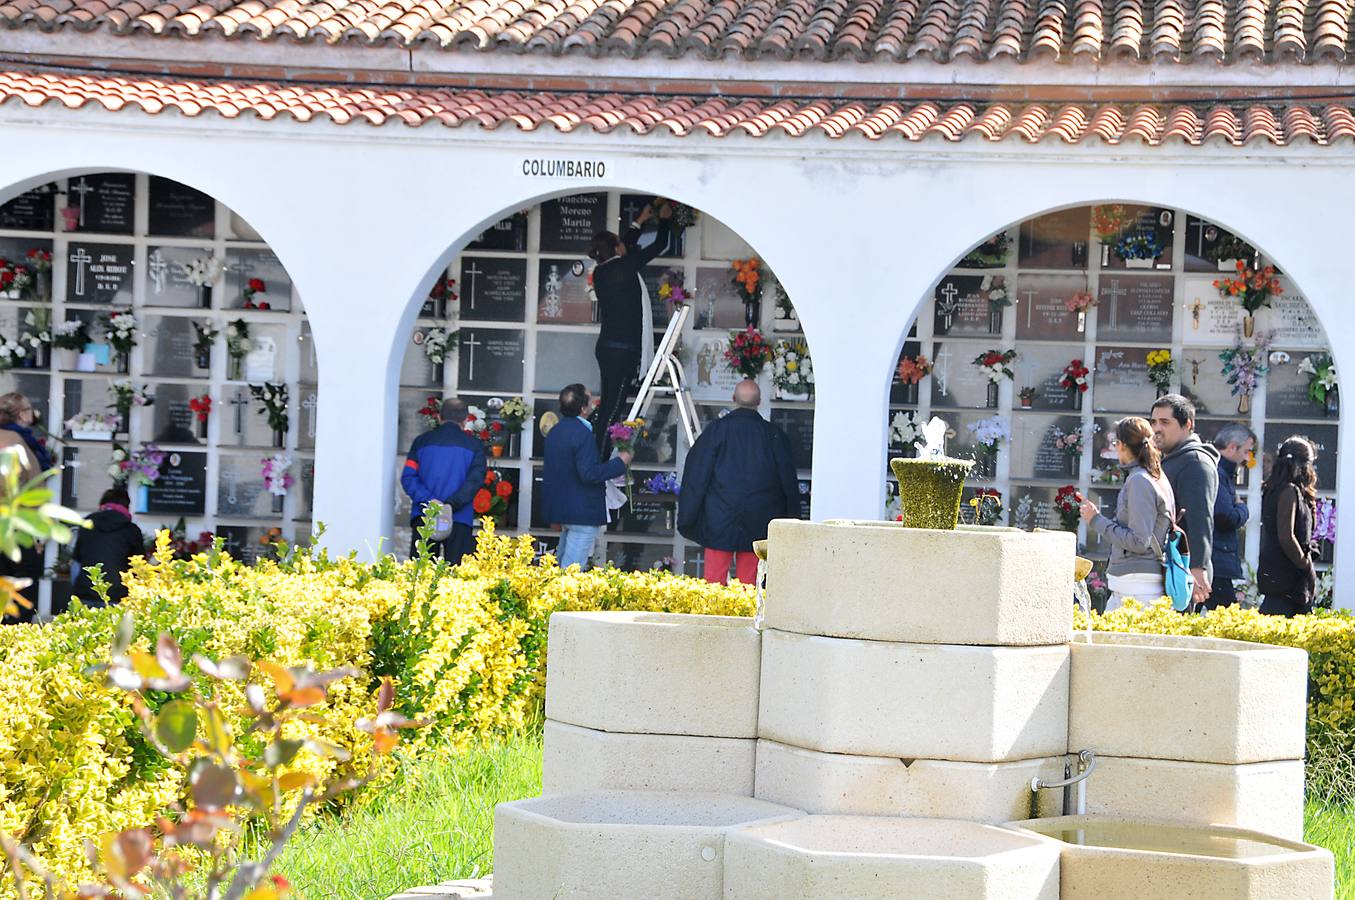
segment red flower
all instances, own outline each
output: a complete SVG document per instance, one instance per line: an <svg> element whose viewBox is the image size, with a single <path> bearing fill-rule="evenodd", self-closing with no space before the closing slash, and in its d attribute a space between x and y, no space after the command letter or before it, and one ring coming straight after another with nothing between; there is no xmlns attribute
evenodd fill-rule
<svg viewBox="0 0 1355 900"><path fill-rule="evenodd" d="M258 309L263 310L271 310L271 305L267 302L260 302L257 306Z"/></svg>
<svg viewBox="0 0 1355 900"><path fill-rule="evenodd" d="M251 278L248 282L248 286L251 291L258 292L266 292L266 288L265 284L261 279L255 278Z"/></svg>
<svg viewBox="0 0 1355 900"><path fill-rule="evenodd" d="M491 495L488 490L482 489L476 493L473 502L473 509L476 513L483 514L488 512L492 503Z"/></svg>
<svg viewBox="0 0 1355 900"><path fill-rule="evenodd" d="M496 473L491 470L486 472L484 483L487 485L491 485L495 483L496 477Z"/></svg>
<svg viewBox="0 0 1355 900"><path fill-rule="evenodd" d="M513 485L509 482L505 480L499 482L495 489L495 493L500 497L505 499L510 498L514 491Z"/></svg>

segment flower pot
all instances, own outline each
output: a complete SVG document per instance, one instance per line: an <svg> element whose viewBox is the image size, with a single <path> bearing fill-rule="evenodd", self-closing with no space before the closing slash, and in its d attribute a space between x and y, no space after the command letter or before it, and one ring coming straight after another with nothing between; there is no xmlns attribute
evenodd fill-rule
<svg viewBox="0 0 1355 900"><path fill-rule="evenodd" d="M210 369L211 361L211 354L210 349L195 352L194 363L197 368L206 370Z"/></svg>
<svg viewBox="0 0 1355 900"><path fill-rule="evenodd" d="M777 389L778 399L785 401L808 401L810 395L807 393L792 392L779 388Z"/></svg>
<svg viewBox="0 0 1355 900"><path fill-rule="evenodd" d="M1033 405L1033 398L1027 397L1020 397L1020 405L1022 409L1031 409Z"/></svg>
<svg viewBox="0 0 1355 900"><path fill-rule="evenodd" d="M1139 270L1146 269L1151 269L1155 266L1156 260L1152 258L1145 259L1127 259L1123 261L1127 269L1135 269Z"/></svg>
<svg viewBox="0 0 1355 900"><path fill-rule="evenodd" d="M1244 336L1249 338L1253 336L1255 325L1255 317L1251 312L1244 315L1242 322Z"/></svg>
<svg viewBox="0 0 1355 900"><path fill-rule="evenodd" d="M999 385L995 382L989 381L987 388L987 408L997 408L999 403Z"/></svg>
<svg viewBox="0 0 1355 900"><path fill-rule="evenodd" d="M285 445L285 431L275 428L273 431L273 446L276 448L283 448Z"/></svg>
<svg viewBox="0 0 1355 900"><path fill-rule="evenodd" d="M105 430L72 430L72 439L76 440L99 441L111 441L113 437L113 432Z"/></svg>
<svg viewBox="0 0 1355 900"><path fill-rule="evenodd" d="M271 507L274 514L281 514L284 512L285 496L274 494L272 497L272 503Z"/></svg>
<svg viewBox="0 0 1355 900"><path fill-rule="evenodd" d="M504 454L505 447L500 444L494 444L489 447L491 456L495 458L501 458Z"/></svg>
<svg viewBox="0 0 1355 900"><path fill-rule="evenodd" d="M1329 389L1326 394L1324 408L1325 416L1330 417L1338 416L1339 411L1339 394L1337 389Z"/></svg>
<svg viewBox="0 0 1355 900"><path fill-rule="evenodd" d="M1075 387L1070 390L1071 396L1071 406L1074 411L1081 411L1083 407L1083 391Z"/></svg>
<svg viewBox="0 0 1355 900"><path fill-rule="evenodd" d="M75 350L63 348L54 348L53 353L55 369L66 371L73 371L75 368L77 355Z"/></svg>
<svg viewBox="0 0 1355 900"><path fill-rule="evenodd" d="M198 289L199 308L210 309L212 305L212 285L202 285Z"/></svg>
<svg viewBox="0 0 1355 900"><path fill-rule="evenodd" d="M139 513L147 513L149 504L149 485L144 484L136 485L135 494L135 505L134 512Z"/></svg>
<svg viewBox="0 0 1355 900"><path fill-rule="evenodd" d="M965 478L974 466L974 461L949 459L929 459L925 460L896 458L890 460L890 467L898 481L904 527L954 530L958 523L961 500Z"/></svg>
<svg viewBox="0 0 1355 900"><path fill-rule="evenodd" d="M76 357L75 371L87 373L95 372L97 368L97 363L94 354L87 352L81 352Z"/></svg>
<svg viewBox="0 0 1355 900"><path fill-rule="evenodd" d="M1246 414L1250 412L1251 408L1251 394L1242 394L1239 396L1238 407L1239 414Z"/></svg>

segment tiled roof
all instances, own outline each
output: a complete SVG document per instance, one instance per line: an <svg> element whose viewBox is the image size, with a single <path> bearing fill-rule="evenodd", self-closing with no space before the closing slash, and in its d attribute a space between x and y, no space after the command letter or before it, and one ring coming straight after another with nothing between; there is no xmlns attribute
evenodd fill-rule
<svg viewBox="0 0 1355 900"><path fill-rule="evenodd" d="M289 117L299 121L328 120L335 123L477 125L486 130L511 126L528 132L548 125L563 133L586 129L604 133L619 129L648 133L762 136L777 133L795 137L819 133L836 139L854 134L872 140L901 138L916 142L934 136L951 142L963 139L1164 144L1328 144L1355 140L1355 109L1343 106L1298 104L1206 105L1057 104L731 97L705 95L601 94L444 87L397 88L230 81L180 81L134 76L97 76L63 72L0 71L0 104L19 102L34 107L57 104L73 109L97 105L109 110L135 109L152 115L171 110L193 118L209 111L231 119L248 114L264 119Z"/></svg>
<svg viewBox="0 0 1355 900"><path fill-rule="evenodd" d="M920 56L938 61L1055 58L1191 61L1342 61L1355 54L1352 33L1355 0L345 0L0 0L0 20L14 27L95 29L186 37L201 35L432 46L556 54L728 57L825 60L840 59L905 61Z"/></svg>

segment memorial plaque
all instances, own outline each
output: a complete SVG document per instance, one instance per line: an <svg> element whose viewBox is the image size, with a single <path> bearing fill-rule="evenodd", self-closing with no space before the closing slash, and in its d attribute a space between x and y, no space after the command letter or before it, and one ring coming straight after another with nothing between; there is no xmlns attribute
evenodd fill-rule
<svg viewBox="0 0 1355 900"><path fill-rule="evenodd" d="M986 408L990 381L972 361L988 349L997 349L995 340L990 343L978 342L936 342L933 346L933 357L934 367L931 379L932 405L940 407L957 407Z"/></svg>
<svg viewBox="0 0 1355 900"><path fill-rule="evenodd" d="M507 216L483 231L467 245L466 249L517 252L525 252L527 248L528 213L524 211Z"/></svg>
<svg viewBox="0 0 1355 900"><path fill-rule="evenodd" d="M1097 320L1097 340L1153 341L1168 342L1172 340L1174 281L1171 276L1117 274L1103 275L1099 281Z"/></svg>
<svg viewBox="0 0 1355 900"><path fill-rule="evenodd" d="M982 480L991 479L995 475L984 472L984 463L988 458L988 453L976 439L972 426L993 417L994 413L978 412L947 412L941 417L947 424L945 439L945 454L958 459L974 460L979 463L971 472L970 480ZM1002 441L999 445L999 451L1007 450L1007 441ZM1011 417L1005 417L1010 429Z"/></svg>
<svg viewBox="0 0 1355 900"><path fill-rule="evenodd" d="M0 206L0 229L49 232L54 229L56 184L50 183L21 194Z"/></svg>
<svg viewBox="0 0 1355 900"><path fill-rule="evenodd" d="M1315 466L1318 478L1318 489L1324 491L1334 491L1336 487L1337 467L1336 454L1338 450L1338 427L1334 422L1330 424L1306 426L1295 430L1313 442L1317 451L1317 462ZM1268 441L1273 446L1278 446L1280 440L1288 436L1281 427L1268 430ZM1275 434L1272 439L1270 433Z"/></svg>
<svg viewBox="0 0 1355 900"><path fill-rule="evenodd" d="M897 363L891 380L890 393L890 406L902 405L907 406L916 406L919 400L923 383L906 384L899 379ZM913 339L905 342L900 356L899 363L906 357L915 360L922 351L921 344Z"/></svg>
<svg viewBox="0 0 1355 900"><path fill-rule="evenodd" d="M1015 376L1015 390L1031 387L1035 388L1036 394L1030 409L1050 411L1074 410L1076 400L1072 391L1061 386L1064 368L1075 359L1080 359L1090 369L1085 357L1088 348L1081 344L1047 345L1032 344L1023 346L1021 352L1013 366ZM1081 398L1084 403L1089 397L1090 392L1083 394ZM1021 407L1019 399L1014 402L1014 406Z"/></svg>
<svg viewBox="0 0 1355 900"><path fill-rule="evenodd" d="M262 479L261 458L257 455L244 455L222 454L220 458L217 486L217 505L218 515L229 517L272 517L272 496L266 489Z"/></svg>
<svg viewBox="0 0 1355 900"><path fill-rule="evenodd" d="M620 197L620 219L617 234L622 234L646 206L652 204L655 198L649 195L622 193ZM675 226L672 233L673 240L667 250L662 253L663 258L682 258L685 254L685 229ZM647 246L655 237L654 231L650 231L640 240L640 246ZM653 228L659 221L657 213L653 213L647 227Z"/></svg>
<svg viewBox="0 0 1355 900"><path fill-rule="evenodd" d="M68 181L67 206L76 210L76 227L68 231L110 234L132 234L134 226L135 175L123 173L107 173L77 177Z"/></svg>
<svg viewBox="0 0 1355 900"><path fill-rule="evenodd" d="M308 322L303 320L298 345L300 368L299 381L304 384L318 384L318 360L313 336Z"/></svg>
<svg viewBox="0 0 1355 900"><path fill-rule="evenodd" d="M1067 302L1074 294L1087 291L1087 282L1083 276L1024 274L1018 276L1014 296L1017 340L1081 340L1086 330L1086 321L1080 331L1078 313L1068 310ZM1087 317L1094 315L1094 311L1088 311Z"/></svg>
<svg viewBox="0 0 1355 900"><path fill-rule="evenodd" d="M636 492L634 502L626 505L621 510L618 530L623 533L671 536L674 534L677 504L675 499L651 499ZM636 490L645 478L657 474L652 472L634 471L632 477Z"/></svg>
<svg viewBox="0 0 1355 900"><path fill-rule="evenodd" d="M67 249L66 302L74 304L108 304L131 305L133 288L132 274L133 264L133 247L128 245L73 243Z"/></svg>
<svg viewBox="0 0 1355 900"><path fill-rule="evenodd" d="M1250 264L1256 253L1255 249L1238 236L1207 220L1188 215L1186 219L1186 234L1184 267L1186 272L1234 272L1234 260L1241 258Z"/></svg>
<svg viewBox="0 0 1355 900"><path fill-rule="evenodd" d="M799 495L799 509L798 518L808 521L811 517L812 495L812 484L811 480L805 479L798 479L797 484Z"/></svg>
<svg viewBox="0 0 1355 900"><path fill-rule="evenodd" d="M1199 415L1210 415L1232 417L1249 420L1250 414L1241 414L1238 408L1243 398L1232 395L1232 386L1228 384L1222 372L1223 364L1216 349L1202 350L1186 349L1180 356L1180 379L1182 393L1195 404Z"/></svg>
<svg viewBox="0 0 1355 900"><path fill-rule="evenodd" d="M520 322L524 320L526 303L526 260L478 257L462 257L460 262L461 318L467 320L478 320Z"/></svg>
<svg viewBox="0 0 1355 900"><path fill-rule="evenodd" d="M1102 514L1113 520L1116 516L1120 487L1092 487L1088 496L1099 508ZM1101 537L1094 529L1086 527L1086 542L1081 551L1084 556L1096 560L1108 559L1112 546L1109 541Z"/></svg>
<svg viewBox="0 0 1355 900"><path fill-rule="evenodd" d="M292 283L280 260L270 250L228 248L226 254L226 275L224 281L225 298L216 304L218 308L242 309L245 303L243 292L250 279L261 279L264 283L266 290L253 296L253 302L260 308L267 303L269 309L288 312L291 308Z"/></svg>
<svg viewBox="0 0 1355 900"><path fill-rule="evenodd" d="M673 557L673 548L671 543L644 543L629 541L609 540L605 547L606 561L624 571L647 571L653 568L657 562Z"/></svg>
<svg viewBox="0 0 1355 900"><path fill-rule="evenodd" d="M1038 528L1049 530L1062 530L1060 517L1054 503L1057 487L1027 485L1013 485L1010 492L1010 504L1008 508L1008 520L1013 527L1028 531Z"/></svg>
<svg viewBox="0 0 1355 900"><path fill-rule="evenodd" d="M531 458L538 461L543 458L546 433L563 418L559 411L558 398L553 397L548 399L537 398L532 401L533 409L532 427L533 435Z"/></svg>
<svg viewBox="0 0 1355 900"><path fill-rule="evenodd" d="M695 279L695 290L691 320L697 329L713 329L740 330L746 327L746 308L732 281L733 272L729 267L697 267Z"/></svg>
<svg viewBox="0 0 1355 900"><path fill-rule="evenodd" d="M1137 415L1146 417L1157 394L1148 376L1147 355L1150 349L1140 348L1097 346L1095 353L1095 365L1091 366L1093 383L1092 395L1096 411Z"/></svg>
<svg viewBox="0 0 1355 900"><path fill-rule="evenodd" d="M990 314L990 305L983 290L992 282L983 276L948 275L939 282L934 292L934 333L939 336L997 335L1001 330L1001 319Z"/></svg>
<svg viewBox="0 0 1355 900"><path fill-rule="evenodd" d="M1182 278L1183 311L1185 318L1184 341L1187 345L1198 345L1218 347L1232 346L1241 336L1244 311L1240 303L1234 298L1220 296L1219 291L1212 285L1218 276L1193 275Z"/></svg>
<svg viewBox="0 0 1355 900"><path fill-rule="evenodd" d="M211 238L215 236L215 217L216 207L214 199L209 195L166 178L152 175L149 179L148 217L148 236L192 237Z"/></svg>
<svg viewBox="0 0 1355 900"><path fill-rule="evenodd" d="M205 375L204 371L197 368L196 363L194 318L175 316L147 316L144 321L146 335L143 358L146 362L149 374L172 377L192 377Z"/></svg>
<svg viewBox="0 0 1355 900"><path fill-rule="evenodd" d="M96 510L102 493L110 486L109 468L112 464L112 442L82 442L78 443L67 443L62 450L63 469L61 490L62 504L85 513L91 513Z"/></svg>
<svg viewBox="0 0 1355 900"><path fill-rule="evenodd" d="M207 454L171 452L159 480L148 489L148 512L184 516L204 515L206 510L207 480Z"/></svg>
<svg viewBox="0 0 1355 900"><path fill-rule="evenodd" d="M263 559L270 558L273 549L260 543L266 532L266 528L259 526L231 525L218 525L215 530L215 534L223 539L226 551L232 558L248 565L252 565Z"/></svg>
<svg viewBox="0 0 1355 900"><path fill-rule="evenodd" d="M693 340L683 348L683 364L687 383L695 399L719 402L730 402L735 387L744 376L732 369L725 360L724 354L729 345L728 333L712 332L693 335Z"/></svg>
<svg viewBox="0 0 1355 900"><path fill-rule="evenodd" d="M296 431L298 448L310 450L314 448L316 443L319 407L318 400L318 394L315 388L302 385L295 390L296 402L296 412L298 427Z"/></svg>
<svg viewBox="0 0 1355 900"><path fill-rule="evenodd" d="M537 333L535 387L537 391L557 393L567 385L573 383L582 383L596 393L600 391L601 385L599 369L594 350L598 338L594 334L571 332L555 332L542 330Z"/></svg>
<svg viewBox="0 0 1355 900"><path fill-rule="evenodd" d="M1062 434L1070 433L1082 427L1081 417L1072 415L1059 416L1055 415L1024 414L1015 417L1011 443L1011 477L1016 478L1036 478L1056 480L1077 481L1076 464L1055 444L1055 439Z"/></svg>
<svg viewBox="0 0 1355 900"><path fill-rule="evenodd" d="M1124 208L1130 222L1121 232L1121 237L1102 245L1102 269L1121 270L1128 268L1150 268L1170 270L1172 266L1175 213L1166 208L1125 205ZM1117 241L1124 237L1134 235L1151 236L1161 250L1155 263L1151 260L1122 260L1113 250Z"/></svg>
<svg viewBox="0 0 1355 900"><path fill-rule="evenodd" d="M423 418L418 413L430 396L440 403L443 392L423 389L401 389L398 394L397 409L397 452L404 454L409 448L416 437L424 433L428 428Z"/></svg>
<svg viewBox="0 0 1355 900"><path fill-rule="evenodd" d="M532 471L532 492L530 522L530 529L551 529L560 524L547 521L543 510L546 490L544 486L544 476L542 468L534 467ZM558 541L558 533L551 535L552 540Z"/></svg>
<svg viewBox="0 0 1355 900"><path fill-rule="evenodd" d="M537 319L540 324L589 324L596 321L597 314L596 303L589 285L590 264L581 259L541 259L538 264L538 284Z"/></svg>
<svg viewBox="0 0 1355 900"><path fill-rule="evenodd" d="M653 403L647 414L647 428L650 435L636 447L634 462L642 464L673 465L676 461L676 450L679 440L679 418L675 407L670 403Z"/></svg>
<svg viewBox="0 0 1355 900"><path fill-rule="evenodd" d="M1330 345L1317 315L1304 297L1295 290L1290 279L1281 279L1286 292L1272 299L1270 309L1261 311L1257 326L1272 333L1274 344L1291 347L1320 350Z"/></svg>
<svg viewBox="0 0 1355 900"><path fill-rule="evenodd" d="M641 276L645 284L650 302L652 325L656 331L661 331L666 328L675 306L660 295L663 279L670 267L663 265L648 265L641 270Z"/></svg>
<svg viewBox="0 0 1355 900"><path fill-rule="evenodd" d="M154 386L155 402L150 408L153 418L153 442L160 445L171 444L199 445L205 442L199 436L199 423L189 404L192 398L200 395L199 389L181 384L162 383Z"/></svg>
<svg viewBox="0 0 1355 900"><path fill-rule="evenodd" d="M789 439L796 468L808 471L812 466L813 457L814 417L813 410L803 409L772 408L769 421L784 431Z"/></svg>
<svg viewBox="0 0 1355 900"><path fill-rule="evenodd" d="M295 466L299 473L297 483L299 490L294 489L296 500L296 520L308 522L313 513L314 501L315 460L310 458L302 458L296 460ZM301 534L299 530L297 540L302 540Z"/></svg>
<svg viewBox="0 0 1355 900"><path fill-rule="evenodd" d="M1027 220L1020 225L1018 265L1023 269L1075 269L1086 270L1090 232L1090 208L1078 207Z"/></svg>
<svg viewBox="0 0 1355 900"><path fill-rule="evenodd" d="M180 308L202 308L205 299L210 304L211 295L187 279L187 267L196 260L214 255L210 248L200 248L150 245L148 249L145 298L145 305ZM209 286L214 292L220 284Z"/></svg>
<svg viewBox="0 0 1355 900"><path fill-rule="evenodd" d="M458 367L458 387L462 390L521 392L523 385L524 333L520 330L508 329L468 328L462 327L459 336Z"/></svg>
<svg viewBox="0 0 1355 900"><path fill-rule="evenodd" d="M540 247L543 252L552 253L566 252L587 255L593 235L607 229L606 221L607 193L601 192L566 196L543 202L540 207L541 238Z"/></svg>
<svg viewBox="0 0 1355 900"><path fill-rule="evenodd" d="M1266 419L1326 419L1325 408L1309 398L1309 376L1298 371L1299 366L1310 353L1290 350L1291 362L1277 366L1272 366L1265 380L1266 402ZM1267 439L1268 443L1277 444L1270 439L1269 433Z"/></svg>

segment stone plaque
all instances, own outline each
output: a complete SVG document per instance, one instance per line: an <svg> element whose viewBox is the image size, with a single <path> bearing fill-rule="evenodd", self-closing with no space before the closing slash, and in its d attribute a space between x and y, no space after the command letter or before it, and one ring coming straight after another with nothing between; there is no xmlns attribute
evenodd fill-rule
<svg viewBox="0 0 1355 900"><path fill-rule="evenodd" d="M269 249L241 249L229 248L226 254L225 299L216 305L220 308L242 309L245 303L243 292L250 279L258 278L264 282L266 290L253 296L253 302L261 308L267 303L269 309L288 312L291 308L291 280L281 262Z"/></svg>
<svg viewBox="0 0 1355 900"><path fill-rule="evenodd" d="M696 289L692 304L694 308L691 317L694 327L704 329L742 329L746 327L746 308L732 281L733 271L728 267L711 267L703 266L696 269L695 283Z"/></svg>
<svg viewBox="0 0 1355 900"><path fill-rule="evenodd" d="M1097 321L1097 340L1155 341L1169 342L1172 338L1174 281L1171 276L1116 274L1103 275L1099 282Z"/></svg>
<svg viewBox="0 0 1355 900"><path fill-rule="evenodd" d="M526 260L476 257L463 257L460 264L461 306L461 318L469 320L522 322L524 318L526 303Z"/></svg>
<svg viewBox="0 0 1355 900"><path fill-rule="evenodd" d="M1019 340L1080 340L1086 329L1086 321L1079 330L1079 316L1067 308L1067 300L1075 294L1087 290L1087 281L1081 276L1033 274L1022 274L1018 276L1014 297L1016 322L1016 335ZM1088 317L1095 315L1094 311L1088 311Z"/></svg>
<svg viewBox="0 0 1355 900"><path fill-rule="evenodd" d="M296 516L298 521L308 521L313 514L314 498L315 466L314 459L296 459L295 468L299 471L297 486L292 490L296 500ZM297 540L302 540L299 532Z"/></svg>
<svg viewBox="0 0 1355 900"><path fill-rule="evenodd" d="M1234 253L1241 252L1246 254L1245 259L1249 264L1256 251L1240 238L1227 230L1199 217L1187 215L1186 220L1186 233L1184 267L1186 272L1211 272L1234 271L1231 261L1238 258ZM1212 258L1221 253L1225 254L1223 263Z"/></svg>
<svg viewBox="0 0 1355 900"><path fill-rule="evenodd" d="M54 208L54 199L56 195L56 185L52 183L28 191L0 206L0 229L49 232L53 230L55 218Z"/></svg>
<svg viewBox="0 0 1355 900"><path fill-rule="evenodd" d="M1082 427L1080 417L1073 415L1057 415L1023 414L1015 418L1012 431L1011 452L1011 474L1013 478L1036 478L1058 480L1077 481L1076 463L1054 444L1055 440L1061 433L1070 433Z"/></svg>
<svg viewBox="0 0 1355 900"><path fill-rule="evenodd" d="M1072 392L1060 385L1063 375L1063 369L1075 359L1082 360L1087 367L1091 368L1085 357L1087 350L1083 344L1048 345L1029 344L1022 346L1021 353L1013 367L1016 377L1015 391L1032 386L1037 392L1030 409L1050 411L1074 410L1076 401ZM1015 408L1023 408L1018 394L1013 404ZM1090 391L1081 395L1083 403L1089 399Z"/></svg>
<svg viewBox="0 0 1355 900"><path fill-rule="evenodd" d="M68 231L114 234L132 234L134 225L135 175L125 173L107 173L77 177L68 182L67 206L76 210L76 227Z"/></svg>
<svg viewBox="0 0 1355 900"><path fill-rule="evenodd" d="M1278 447L1281 440L1293 433L1303 434L1315 444L1317 451L1316 471L1318 478L1318 489L1324 491L1332 491L1336 489L1338 438L1338 426L1334 421L1330 424L1305 426L1296 428L1291 432L1279 426L1273 426L1267 430L1267 443L1273 448Z"/></svg>
<svg viewBox="0 0 1355 900"><path fill-rule="evenodd" d="M219 515L230 517L272 516L272 497L267 491L263 482L261 456L224 454L220 458L217 486L217 509Z"/></svg>
<svg viewBox="0 0 1355 900"><path fill-rule="evenodd" d="M150 374L171 377L194 377L206 374L196 367L194 345L196 334L193 325L194 319L178 316L148 316L144 321L146 333L143 356Z"/></svg>
<svg viewBox="0 0 1355 900"><path fill-rule="evenodd" d="M193 386L169 383L161 383L154 386L155 402L151 408L153 420L153 442L157 444L181 444L196 445L204 442L199 436L199 427L196 417L190 406L190 400L206 392L204 386Z"/></svg>
<svg viewBox="0 0 1355 900"><path fill-rule="evenodd" d="M990 306L983 292L984 276L948 275L939 282L934 293L934 332L937 336L950 335L962 336L975 335L993 335L1001 332L1001 319L990 314Z"/></svg>
<svg viewBox="0 0 1355 900"><path fill-rule="evenodd" d="M190 237L212 238L215 234L215 201L211 196L166 178L152 175L149 179L148 217L148 235L155 236Z"/></svg>
<svg viewBox="0 0 1355 900"><path fill-rule="evenodd" d="M1057 491L1056 487L1028 485L1014 485L1011 490L1007 512L1008 520L1012 526L1028 531L1038 528L1049 530L1061 530L1060 518L1053 501Z"/></svg>
<svg viewBox="0 0 1355 900"><path fill-rule="evenodd" d="M483 231L467 245L467 249L518 252L525 252L527 248L527 236L528 214L524 210L500 220Z"/></svg>
<svg viewBox="0 0 1355 900"><path fill-rule="evenodd" d="M1271 309L1261 311L1257 325L1273 333L1274 342L1281 346L1320 350L1330 345L1315 312L1303 296L1295 291L1290 279L1284 278L1282 282L1286 292L1272 299Z"/></svg>
<svg viewBox="0 0 1355 900"><path fill-rule="evenodd" d="M62 450L63 471L61 477L61 504L85 513L94 512L102 494L110 485L109 468L112 464L112 442L68 442Z"/></svg>
<svg viewBox="0 0 1355 900"><path fill-rule="evenodd" d="M461 390L520 392L523 386L524 337L522 330L508 329L464 328L459 333L458 370L458 385Z"/></svg>
<svg viewBox="0 0 1355 900"><path fill-rule="evenodd" d="M1096 486L1089 491L1088 498L1098 505L1101 512L1109 518L1115 518L1120 489L1113 486ZM1089 558L1099 560L1108 559L1112 546L1109 541L1105 540L1093 529L1089 527L1086 530L1086 543L1082 551Z"/></svg>
<svg viewBox="0 0 1355 900"><path fill-rule="evenodd" d="M542 259L539 263L537 314L538 322L544 324L589 324L596 321L597 313L596 304L589 286L589 265L579 259Z"/></svg>
<svg viewBox="0 0 1355 900"><path fill-rule="evenodd" d="M651 405L646 417L649 435L636 449L634 462L642 464L673 465L676 461L676 450L679 439L679 420L675 407L670 403L656 403Z"/></svg>
<svg viewBox="0 0 1355 900"><path fill-rule="evenodd" d="M1122 270L1129 268L1152 268L1170 270L1172 265L1175 216L1173 211L1165 208L1125 205L1124 209L1131 223L1122 230L1121 236L1138 234L1151 235L1162 250L1155 263L1147 260L1122 260L1115 253L1113 248L1118 238L1103 245L1102 270Z"/></svg>
<svg viewBox="0 0 1355 900"><path fill-rule="evenodd" d="M205 514L207 489L207 453L171 452L159 480L148 489L148 512L155 513L189 516Z"/></svg>
<svg viewBox="0 0 1355 900"><path fill-rule="evenodd" d="M1298 372L1299 366L1309 353L1297 350L1289 352L1292 360L1284 365L1272 366L1265 382L1267 419L1326 419L1325 408L1309 398L1309 376ZM1277 445L1268 433L1267 443Z"/></svg>
<svg viewBox="0 0 1355 900"><path fill-rule="evenodd" d="M1147 417L1157 393L1148 376L1147 355L1151 350L1142 348L1097 346L1095 353L1095 365L1091 366L1093 383L1092 393L1095 411L1130 414Z"/></svg>
<svg viewBox="0 0 1355 900"><path fill-rule="evenodd" d="M562 252L586 255L590 247L593 235L607 228L606 219L607 193L587 193L562 197L543 202L540 207L541 238L540 247L543 252Z"/></svg>
<svg viewBox="0 0 1355 900"><path fill-rule="evenodd" d="M151 245L148 249L145 298L145 305L181 308L199 308L210 304L212 291L218 289L219 285L210 285L207 291L189 282L185 268L196 259L213 256L211 248L200 248Z"/></svg>
<svg viewBox="0 0 1355 900"><path fill-rule="evenodd" d="M673 554L672 543L643 543L631 541L608 540L606 547L606 561L624 571L648 571L660 560L671 558Z"/></svg>
<svg viewBox="0 0 1355 900"><path fill-rule="evenodd" d="M133 248L129 245L72 243L67 250L66 302L76 304L111 304L130 305L132 301Z"/></svg>
<svg viewBox="0 0 1355 900"><path fill-rule="evenodd" d="M232 558L251 565L271 555L272 550L259 542L267 530L260 526L228 525L218 525L215 530L215 534L223 539L226 550Z"/></svg>
<svg viewBox="0 0 1355 900"><path fill-rule="evenodd" d="M808 471L812 467L814 428L814 415L811 409L772 408L770 418L771 423L782 429L788 436L797 469Z"/></svg>
<svg viewBox="0 0 1355 900"><path fill-rule="evenodd" d="M434 391L423 389L401 389L398 394L397 409L397 452L404 454L409 448L414 438L428 430L423 417L418 414L418 410L422 408L429 397L433 397L440 403L442 396L441 391Z"/></svg>
<svg viewBox="0 0 1355 900"><path fill-rule="evenodd" d="M808 521L811 517L812 493L812 484L811 480L805 479L799 479L797 483L799 494L799 512L798 517Z"/></svg>
<svg viewBox="0 0 1355 900"><path fill-rule="evenodd" d="M1184 341L1187 345L1199 345L1219 347L1231 346L1241 336L1243 308L1236 299L1222 297L1212 283L1220 276L1189 275L1182 278L1183 311L1185 318Z"/></svg>
<svg viewBox="0 0 1355 900"><path fill-rule="evenodd" d="M313 336L308 322L303 320L298 345L300 368L299 381L304 384L318 384L318 360Z"/></svg>
<svg viewBox="0 0 1355 900"><path fill-rule="evenodd" d="M986 408L990 382L973 363L974 359L989 349L997 349L998 340L987 342L936 342L933 346L933 357L934 366L931 382L933 406L941 407L959 407Z"/></svg>
<svg viewBox="0 0 1355 900"><path fill-rule="evenodd" d="M243 379L251 383L275 382L278 378L277 365L278 342L276 338L267 334L260 334L261 329L256 328L251 331L251 348L245 355L242 361Z"/></svg>
<svg viewBox="0 0 1355 900"><path fill-rule="evenodd" d="M621 510L619 531L624 533L669 536L674 535L676 514L676 502L666 502L658 500L642 499L642 495L636 493L634 502L626 505ZM657 473L636 471L631 474L634 482L637 486L646 478Z"/></svg>
<svg viewBox="0 0 1355 900"><path fill-rule="evenodd" d="M1027 220L1020 225L1018 265L1023 269L1087 269L1090 229L1090 207L1076 207Z"/></svg>
<svg viewBox="0 0 1355 900"><path fill-rule="evenodd" d="M1232 389L1222 372L1222 362L1217 351L1213 349L1204 350L1187 349L1180 355L1180 378L1182 393L1195 403L1199 415L1223 416L1249 420L1250 414L1240 414L1238 407L1243 399L1232 394ZM1252 397L1254 402L1260 397Z"/></svg>
<svg viewBox="0 0 1355 900"><path fill-rule="evenodd" d="M712 332L706 334L694 335L689 347L685 347L683 361L687 382L695 399L719 402L727 402L731 399L734 388L743 377L726 363L724 354L729 345L728 333L722 332Z"/></svg>
<svg viewBox="0 0 1355 900"><path fill-rule="evenodd" d="M600 375L594 351L597 336L590 333L543 331L537 333L536 366L534 386L537 391L555 393L572 383L582 383L596 393L601 389Z"/></svg>
<svg viewBox="0 0 1355 900"><path fill-rule="evenodd" d="M663 298L660 294L664 275L669 271L669 267L664 265L649 265L641 270L641 276L648 292L653 326L656 331L661 331L666 328L674 308L673 304Z"/></svg>

